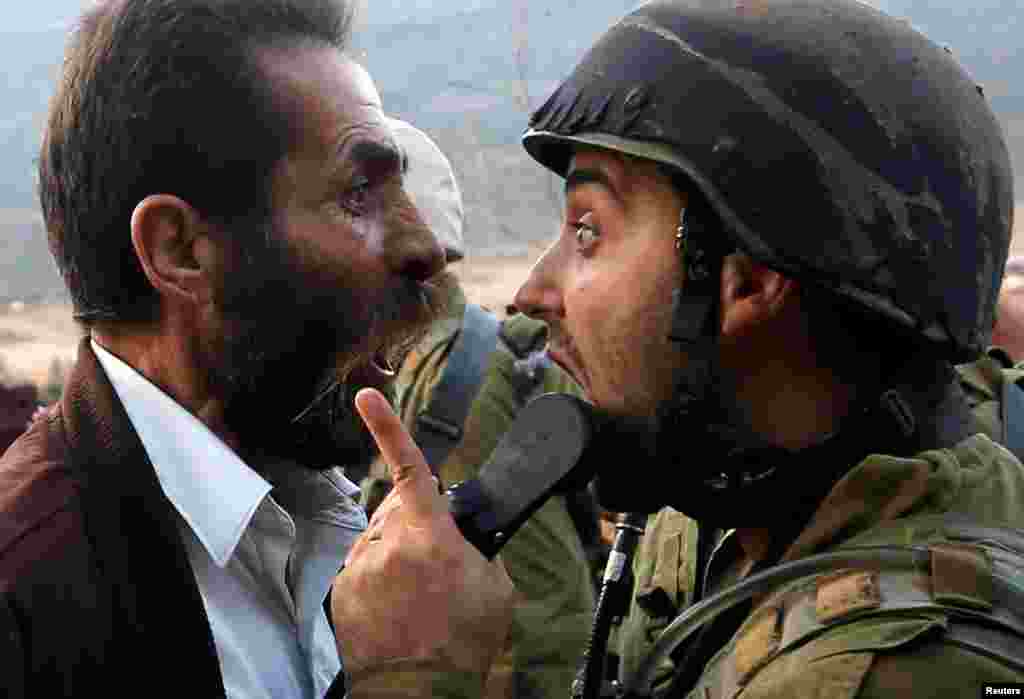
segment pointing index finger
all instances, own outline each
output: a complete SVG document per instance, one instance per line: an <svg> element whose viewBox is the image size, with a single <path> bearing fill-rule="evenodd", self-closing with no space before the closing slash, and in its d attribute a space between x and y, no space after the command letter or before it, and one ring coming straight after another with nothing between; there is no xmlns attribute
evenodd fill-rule
<svg viewBox="0 0 1024 699"><path fill-rule="evenodd" d="M402 505L425 517L433 516L438 502L438 491L430 470L421 451L384 396L378 390L367 388L359 391L355 398L356 409L372 434L391 473L394 488L401 497Z"/></svg>

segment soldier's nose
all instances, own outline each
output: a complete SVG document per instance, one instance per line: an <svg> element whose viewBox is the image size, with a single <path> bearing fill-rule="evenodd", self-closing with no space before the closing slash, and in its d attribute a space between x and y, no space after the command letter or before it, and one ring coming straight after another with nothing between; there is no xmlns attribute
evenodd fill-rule
<svg viewBox="0 0 1024 699"><path fill-rule="evenodd" d="M513 302L516 309L529 316L543 320L550 316L557 316L562 315L562 307L560 290L553 282L549 273L549 261L545 255L534 265L527 278L516 292Z"/></svg>
<svg viewBox="0 0 1024 699"><path fill-rule="evenodd" d="M530 270L512 302L519 311L531 317L547 320L564 315L561 284L561 252L556 240L541 256Z"/></svg>

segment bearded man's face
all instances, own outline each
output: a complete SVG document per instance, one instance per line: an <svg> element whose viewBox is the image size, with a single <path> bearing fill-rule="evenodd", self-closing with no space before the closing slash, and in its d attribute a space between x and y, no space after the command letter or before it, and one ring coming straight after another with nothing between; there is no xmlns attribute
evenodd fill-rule
<svg viewBox="0 0 1024 699"><path fill-rule="evenodd" d="M199 353L212 386L224 399L226 426L237 435L242 447L294 459L311 468L364 463L374 454L373 442L354 411L352 397L363 385L386 389L389 378L383 370L427 325L436 313L437 294L431 282L442 269L445 255L402 188L403 160L383 116L378 95L365 71L331 48L305 48L265 53L262 64L298 123L295 148L279 165L273 176L270 222L237 226L226 235L224 263L213 315Z"/></svg>
<svg viewBox="0 0 1024 699"><path fill-rule="evenodd" d="M420 334L435 315L437 295L432 288L398 280L392 288L377 290L377 303L368 304L356 269L325 270L272 229L266 239L234 262L215 296L219 330L201 351L209 381L225 399L225 423L246 449L255 449L280 457L292 458L311 468L324 468L339 464L356 465L368 462L376 454L375 444L353 408L353 396L362 387L373 386L387 393L392 389L386 370Z"/></svg>

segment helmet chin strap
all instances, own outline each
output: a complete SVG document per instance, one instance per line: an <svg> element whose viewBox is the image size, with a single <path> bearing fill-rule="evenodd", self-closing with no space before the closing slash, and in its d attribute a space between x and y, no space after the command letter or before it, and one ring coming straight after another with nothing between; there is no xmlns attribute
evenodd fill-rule
<svg viewBox="0 0 1024 699"><path fill-rule="evenodd" d="M721 270L727 250L722 244L728 236L709 228L691 211L683 210L677 239L683 262L684 285L674 293L673 324L668 338L682 345L689 361L679 377L674 399L660 410L656 440L645 456L656 464L648 471L652 479L667 478L665 483L616 475L625 468L600 475L595 484L602 505L616 511L652 512L667 504L697 520L720 527L777 526L781 506L798 527L803 525L836 482L871 452L909 456L924 448L950 446L969 434L972 424L955 382L930 375L915 385L938 386L925 394L903 375L917 371L913 366L890 366L883 376L859 386L857 403L843 421L842 429L809 448L794 452L768 443L743 424L733 391L720 367L718 342Z"/></svg>
<svg viewBox="0 0 1024 699"><path fill-rule="evenodd" d="M695 497L687 499L685 513L699 519L697 512L709 494L716 503L709 509L714 513L732 494L750 490L772 475L777 469L777 460L762 458L776 449L742 426L735 408L729 409L735 399L723 384L719 358L721 274L727 250L720 243L729 239L720 231L711 230L705 222L710 216L700 216L688 206L681 211L676 237L684 272L684 285L673 292L673 323L668 339L684 346L688 361L679 378L674 399L659 417L658 451L663 454L677 454L683 444L688 455L704 455L698 460L689 458L677 464Z"/></svg>

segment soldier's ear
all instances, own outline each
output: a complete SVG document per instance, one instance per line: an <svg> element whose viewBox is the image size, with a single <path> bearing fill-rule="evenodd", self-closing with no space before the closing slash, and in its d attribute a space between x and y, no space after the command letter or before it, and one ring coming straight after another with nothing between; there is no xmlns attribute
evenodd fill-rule
<svg viewBox="0 0 1024 699"><path fill-rule="evenodd" d="M131 238L136 255L149 282L165 301L192 304L200 304L206 301L212 292L212 248L215 244L208 236L208 228L197 211L185 201L172 195L151 195L142 200L136 207L131 218Z"/></svg>
<svg viewBox="0 0 1024 699"><path fill-rule="evenodd" d="M744 253L735 253L726 257L723 263L721 297L722 335L730 337L746 335L753 328L780 316L792 304L796 302L799 287L796 281L755 261Z"/></svg>

